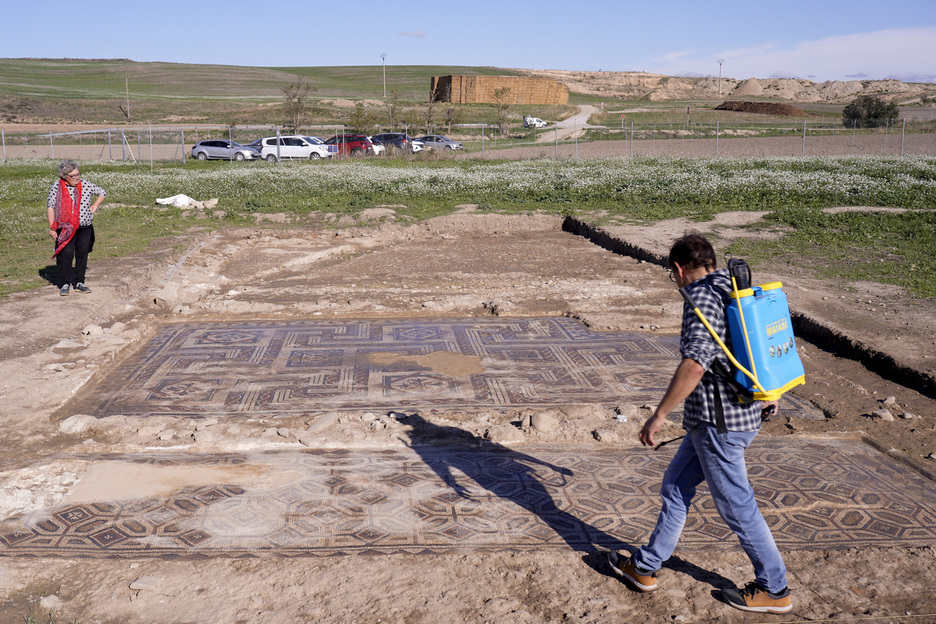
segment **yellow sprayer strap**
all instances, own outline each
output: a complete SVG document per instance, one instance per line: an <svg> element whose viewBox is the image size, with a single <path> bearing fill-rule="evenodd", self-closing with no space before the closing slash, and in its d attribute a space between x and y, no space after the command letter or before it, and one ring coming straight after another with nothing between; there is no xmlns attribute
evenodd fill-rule
<svg viewBox="0 0 936 624"><path fill-rule="evenodd" d="M754 359L746 327L743 311L743 306L739 297L737 301L742 331L744 337L745 347L751 367L753 375L753 379L756 385L757 370L754 364ZM737 282L734 276L732 275L731 280L735 295L738 295L739 291L737 286Z"/></svg>
<svg viewBox="0 0 936 624"><path fill-rule="evenodd" d="M762 393L767 394L767 392L759 383L756 377L739 363L712 327L702 312L695 304L685 287L680 289L680 292L703 324L734 366L736 367L751 380L757 389Z"/></svg>

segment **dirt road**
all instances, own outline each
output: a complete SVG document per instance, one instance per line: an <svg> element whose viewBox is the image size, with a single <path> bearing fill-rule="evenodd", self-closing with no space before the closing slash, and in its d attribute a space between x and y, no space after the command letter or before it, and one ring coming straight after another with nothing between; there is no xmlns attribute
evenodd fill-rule
<svg viewBox="0 0 936 624"><path fill-rule="evenodd" d="M588 121L591 116L600 111L597 107L590 105L579 105L578 112L574 115L562 121L556 122L551 133L548 129L543 131L537 136L536 143L545 143L554 142L558 140L566 140L583 135L586 128L591 127Z"/></svg>

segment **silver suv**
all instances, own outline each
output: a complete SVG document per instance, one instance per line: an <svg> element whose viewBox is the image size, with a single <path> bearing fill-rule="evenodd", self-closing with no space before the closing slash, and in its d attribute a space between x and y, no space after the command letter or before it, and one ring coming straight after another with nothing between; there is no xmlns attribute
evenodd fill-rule
<svg viewBox="0 0 936 624"><path fill-rule="evenodd" d="M327 146L319 139L311 136L291 136L269 137L260 140L261 157L269 162L276 162L283 159L306 159L315 160L321 158L327 158L331 156Z"/></svg>
<svg viewBox="0 0 936 624"><path fill-rule="evenodd" d="M192 157L200 160L215 159L236 160L240 161L259 158L259 152L253 148L248 146L244 146L236 142L225 140L204 140L195 144L192 149Z"/></svg>

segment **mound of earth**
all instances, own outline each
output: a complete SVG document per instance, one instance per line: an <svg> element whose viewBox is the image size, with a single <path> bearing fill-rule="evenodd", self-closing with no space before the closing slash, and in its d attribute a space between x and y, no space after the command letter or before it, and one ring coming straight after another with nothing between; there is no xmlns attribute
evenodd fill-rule
<svg viewBox="0 0 936 624"><path fill-rule="evenodd" d="M714 108L717 110L722 110L760 114L771 115L798 116L807 116L805 112L793 105L765 102L735 101L726 101Z"/></svg>

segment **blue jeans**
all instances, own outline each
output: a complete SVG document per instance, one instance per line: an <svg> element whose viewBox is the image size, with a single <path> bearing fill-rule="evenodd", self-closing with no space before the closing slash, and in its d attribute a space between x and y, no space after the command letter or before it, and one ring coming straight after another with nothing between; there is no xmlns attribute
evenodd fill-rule
<svg viewBox="0 0 936 624"><path fill-rule="evenodd" d="M640 548L634 557L638 568L655 572L672 555L683 529L690 504L698 486L703 480L707 482L717 510L724 521L737 535L743 549L753 564L757 584L771 592L780 592L787 586L785 565L768 527L758 507L747 475L744 452L757 435L756 431L718 433L715 427L703 423L687 433L665 472L661 489L662 507L657 523L647 545Z"/></svg>

